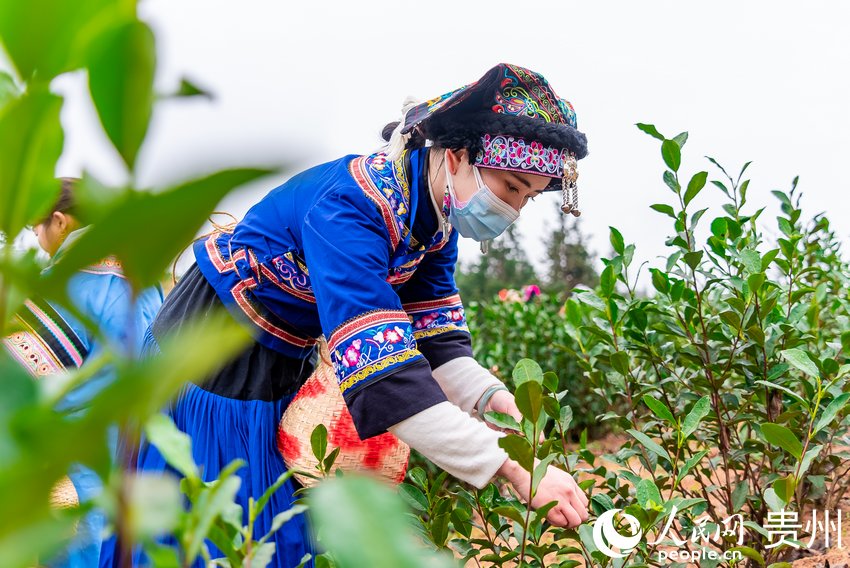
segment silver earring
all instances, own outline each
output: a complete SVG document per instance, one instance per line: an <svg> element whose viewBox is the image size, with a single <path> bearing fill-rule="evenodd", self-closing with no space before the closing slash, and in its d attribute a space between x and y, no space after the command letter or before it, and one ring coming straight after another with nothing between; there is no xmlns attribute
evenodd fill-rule
<svg viewBox="0 0 850 568"><path fill-rule="evenodd" d="M562 204L561 208L564 213L569 213L576 217L580 217L581 213L578 207L578 197L577 180L578 176L577 163L575 157L571 155L565 160L564 174L562 178Z"/></svg>

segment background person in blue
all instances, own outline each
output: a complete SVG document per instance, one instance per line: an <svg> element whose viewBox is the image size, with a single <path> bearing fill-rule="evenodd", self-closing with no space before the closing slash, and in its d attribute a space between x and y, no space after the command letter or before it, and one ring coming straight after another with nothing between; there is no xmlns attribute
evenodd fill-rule
<svg viewBox="0 0 850 568"><path fill-rule="evenodd" d="M107 347L122 353L138 356L146 329L153 320L163 301L162 290L158 287L146 289L133 301L131 287L123 276L120 263L112 256L80 271L71 278L68 285L68 295L71 303L98 325L99 334L81 324L61 306L34 299L29 300L18 315L22 331L4 339L3 343L12 354L35 378L84 365ZM40 247L50 255L52 265L86 229L74 215L74 179L65 178L56 182L61 184L60 198L43 221L33 227ZM54 558L45 560L47 565L54 568L92 568L98 566L105 519L100 511L94 510L79 522L74 540ZM113 370L106 368L69 393L57 410L70 413L84 411L90 399L114 377ZM80 503L88 501L102 489L101 480L92 470L76 464L68 474ZM117 433L113 431L110 442L114 456Z"/></svg>
<svg viewBox="0 0 850 568"><path fill-rule="evenodd" d="M255 331L256 343L201 384L189 384L169 410L177 426L192 437L194 457L209 480L233 459L245 459L239 501L257 498L286 468L274 442L280 416L314 366L316 338L326 336L338 382L361 439L390 431L460 479L482 488L496 473L505 476L521 494L528 494L529 476L498 447L499 434L476 417L491 409L520 416L512 396L496 378L474 361L462 304L454 279L458 235L484 242L499 235L517 218L523 205L545 190L564 190L564 210L576 213L576 160L586 156L586 137L576 129L576 115L569 103L558 97L541 75L518 66L499 64L478 81L421 104L406 103L401 121L384 128L385 149L368 156L351 155L308 169L270 192L231 230L217 232L194 243L195 263L167 298L146 339L152 350L166 334L179 332L183 322L222 303ZM550 466L532 506L558 500L547 516L555 525L575 527L587 518L588 500L568 473ZM304 517L299 515L276 534L275 567L295 567L312 548ZM257 523L254 534L265 534L275 514L289 507L296 482L290 481L278 492ZM140 450L139 468L151 470L167 468L158 450L149 446Z"/></svg>

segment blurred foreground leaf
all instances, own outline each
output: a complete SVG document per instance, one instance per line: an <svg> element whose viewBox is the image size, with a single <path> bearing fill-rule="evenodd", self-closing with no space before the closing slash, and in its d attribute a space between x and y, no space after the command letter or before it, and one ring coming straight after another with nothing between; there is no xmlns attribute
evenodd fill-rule
<svg viewBox="0 0 850 568"><path fill-rule="evenodd" d="M49 293L62 288L62 283L79 270L111 254L116 255L122 263L125 275L137 290L156 284L166 268L192 238L220 200L232 189L269 173L266 169L235 169L224 171L160 192L126 190L123 195L112 197L114 206L94 222L90 229L60 258L51 271Z"/></svg>
<svg viewBox="0 0 850 568"><path fill-rule="evenodd" d="M329 479L318 486L308 498L320 536L322 545L327 548L340 568L359 568L365 566L372 568L447 568L453 564L448 559L435 555L416 543L405 514L406 508L399 496L390 489L371 479L352 476L346 476L341 478Z"/></svg>

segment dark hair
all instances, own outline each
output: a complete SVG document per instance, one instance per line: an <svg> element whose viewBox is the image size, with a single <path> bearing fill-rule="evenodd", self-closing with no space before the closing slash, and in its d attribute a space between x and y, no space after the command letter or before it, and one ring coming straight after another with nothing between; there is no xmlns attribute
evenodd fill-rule
<svg viewBox="0 0 850 568"><path fill-rule="evenodd" d="M59 179L61 185L60 194L58 198L52 207L39 224L49 223L54 213L58 212L70 214L73 214L76 203L74 199L74 189L79 181L77 178L64 177Z"/></svg>

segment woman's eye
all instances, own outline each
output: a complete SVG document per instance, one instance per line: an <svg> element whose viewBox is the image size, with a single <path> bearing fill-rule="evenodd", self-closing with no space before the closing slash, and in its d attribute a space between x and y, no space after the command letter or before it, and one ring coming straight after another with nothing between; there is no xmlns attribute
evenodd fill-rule
<svg viewBox="0 0 850 568"><path fill-rule="evenodd" d="M519 193L519 190L513 186L509 185L508 187L511 192L515 193Z"/></svg>

